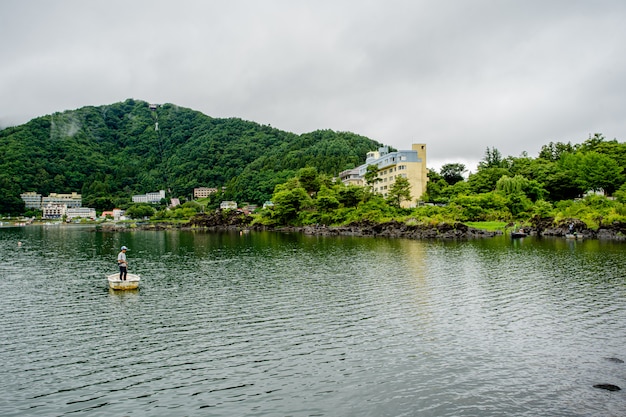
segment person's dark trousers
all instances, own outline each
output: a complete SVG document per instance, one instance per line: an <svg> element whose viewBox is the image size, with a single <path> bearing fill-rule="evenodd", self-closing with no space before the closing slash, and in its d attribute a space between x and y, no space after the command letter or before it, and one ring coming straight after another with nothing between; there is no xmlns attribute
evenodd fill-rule
<svg viewBox="0 0 626 417"><path fill-rule="evenodd" d="M126 280L127 274L127 268L124 266L120 266L120 280Z"/></svg>

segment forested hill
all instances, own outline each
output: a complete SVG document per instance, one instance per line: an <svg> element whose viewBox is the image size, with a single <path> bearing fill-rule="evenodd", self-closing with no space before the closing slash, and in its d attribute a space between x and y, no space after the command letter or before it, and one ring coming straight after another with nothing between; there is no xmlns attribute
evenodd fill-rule
<svg viewBox="0 0 626 417"><path fill-rule="evenodd" d="M316 167L319 172L333 175L363 163L367 152L383 145L368 138L351 133L321 130L299 135L256 123L235 118L213 118L196 111L166 103L152 110L147 102L130 99L113 105L92 106L36 118L25 124L0 130L0 213L11 213L21 204L20 193L33 190L47 196L50 192L65 193L76 191L82 193L84 204L101 208L115 204L132 195L164 189L169 191L171 197L190 196L195 186L227 187L226 197L242 202L261 203L270 198L274 186L294 176L298 169L307 166Z"/></svg>

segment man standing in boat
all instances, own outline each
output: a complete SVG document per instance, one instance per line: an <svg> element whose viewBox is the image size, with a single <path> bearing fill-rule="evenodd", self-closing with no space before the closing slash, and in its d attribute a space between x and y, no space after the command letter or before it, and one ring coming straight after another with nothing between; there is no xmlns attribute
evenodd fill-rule
<svg viewBox="0 0 626 417"><path fill-rule="evenodd" d="M125 246L122 246L121 249L120 253L118 254L117 261L119 266L120 272L120 280L126 280L127 276L127 268L128 264L126 258L126 251L129 249Z"/></svg>

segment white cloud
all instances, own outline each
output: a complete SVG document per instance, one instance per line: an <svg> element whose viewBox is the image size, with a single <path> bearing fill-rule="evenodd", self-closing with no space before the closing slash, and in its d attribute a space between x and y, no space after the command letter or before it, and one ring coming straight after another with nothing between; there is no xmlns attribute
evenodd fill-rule
<svg viewBox="0 0 626 417"><path fill-rule="evenodd" d="M432 2L424 0L310 1L299 0L237 1L112 1L96 3L77 0L39 1L3 0L0 11L0 125L23 123L34 117L87 105L107 104L131 98L190 107L213 117L239 117L297 133L326 129L355 132L400 149L409 149L412 142L427 143L429 166L453 162L465 163L469 168L484 156L486 147L497 147L503 155L517 156L525 150L533 157L548 141L582 141L595 131L624 142L626 127L622 109L626 107L625 83L626 3L619 1L547 1L506 2L489 0Z"/></svg>

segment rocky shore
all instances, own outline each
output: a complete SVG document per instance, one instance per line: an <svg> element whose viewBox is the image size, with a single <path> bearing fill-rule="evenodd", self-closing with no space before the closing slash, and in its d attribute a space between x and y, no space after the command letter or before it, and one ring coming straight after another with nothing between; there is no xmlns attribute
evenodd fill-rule
<svg viewBox="0 0 626 417"><path fill-rule="evenodd" d="M362 236L417 239L455 239L492 237L503 233L499 231L493 232L471 228L461 223L451 224L442 223L434 226L418 225L409 225L395 221L380 223L368 221L363 221L343 226L330 226L320 225L296 227L290 226L271 227L256 225L251 225L253 218L243 213L219 211L213 213L195 216L190 222L190 227L211 230L266 230L286 232L296 232L308 235L335 236Z"/></svg>
<svg viewBox="0 0 626 417"><path fill-rule="evenodd" d="M363 221L343 226L329 226L321 225L297 227L291 226L273 226L252 225L253 217L240 212L219 210L213 213L196 215L187 224L176 224L169 222L158 223L158 222L130 224L103 224L100 229L112 231L133 229L148 230L165 230L172 229L191 230L224 231L260 230L286 232L297 232L309 235L336 236L363 236L418 239L455 239L492 237L498 235L502 235L502 231L488 231L472 228L461 223L449 224L443 223L431 226L423 225L408 225L404 223L393 221L382 223Z"/></svg>
<svg viewBox="0 0 626 417"><path fill-rule="evenodd" d="M188 223L157 222L130 224L105 224L99 227L103 230L126 230L133 228L144 230L165 230L172 229L189 230L228 231L259 230L303 233L307 235L334 236L361 236L418 239L462 239L487 238L502 235L504 231L489 231L473 228L458 222L453 224L441 223L434 225L412 225L395 221L380 223L368 221L362 221L343 226L332 226L318 225L297 227L293 226L274 226L252 225L253 217L242 212L229 210L218 210L212 213L195 215ZM551 218L536 218L531 221L532 226L524 229L530 235L541 236L565 237L569 232L569 225L573 224L575 233L586 239L592 239L626 241L626 223L614 223L610 225L602 225L596 230L589 229L582 221L575 219L567 219L557 223Z"/></svg>
<svg viewBox="0 0 626 417"><path fill-rule="evenodd" d="M575 233L586 239L612 240L621 241L626 241L626 223L616 222L609 224L601 224L597 230L589 229L584 222L577 219L565 219L555 223L554 218L534 218L531 222L533 226L527 230L532 235L547 236L564 237L570 233L569 228L571 224Z"/></svg>
<svg viewBox="0 0 626 417"><path fill-rule="evenodd" d="M449 224L442 223L435 225L408 225L404 223L393 221L382 223L363 221L343 226L330 227L324 226L307 226L293 229L308 235L341 236L363 236L397 238L420 239L458 239L479 238L492 237L503 233L500 231L487 231L469 227L461 223Z"/></svg>

